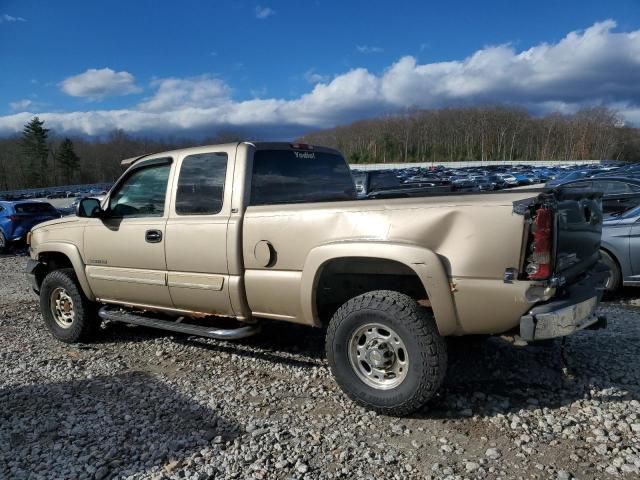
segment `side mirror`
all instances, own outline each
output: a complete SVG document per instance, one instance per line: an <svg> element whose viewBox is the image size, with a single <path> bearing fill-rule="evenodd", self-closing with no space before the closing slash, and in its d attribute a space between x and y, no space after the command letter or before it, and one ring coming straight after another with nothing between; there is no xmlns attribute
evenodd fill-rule
<svg viewBox="0 0 640 480"><path fill-rule="evenodd" d="M76 214L78 217L93 218L100 218L103 212L100 205L100 201L95 198L83 198L78 204L76 210Z"/></svg>

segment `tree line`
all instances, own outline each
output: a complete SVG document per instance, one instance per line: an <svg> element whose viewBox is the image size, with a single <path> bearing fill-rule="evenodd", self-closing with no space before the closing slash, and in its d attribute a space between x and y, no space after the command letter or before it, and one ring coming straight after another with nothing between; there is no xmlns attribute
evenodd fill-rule
<svg viewBox="0 0 640 480"><path fill-rule="evenodd" d="M560 160L611 159L640 161L640 129L625 126L616 112L605 107L587 108L570 115L555 113L540 117L519 108L489 106L449 108L417 111L360 121L302 136L298 141L329 146L339 149L351 163L429 162L434 161L502 160L514 162L521 160ZM226 132L198 140L168 137L145 138L132 136L120 130L112 132L104 138L60 137L45 127L45 121L35 117L25 125L21 135L0 139L0 191L7 190L87 183L111 182L121 174L120 160L134 156L197 145L224 143L243 139L235 132Z"/></svg>
<svg viewBox="0 0 640 480"><path fill-rule="evenodd" d="M167 137L163 138L145 138L132 136L121 130L114 131L104 138L59 137L45 127L44 121L35 117L25 125L22 134L7 138L0 138L0 191L17 189L93 183L108 183L114 181L123 171L119 161L123 159L141 155L197 145L223 143L239 140L239 136L233 133L223 133L194 142L192 139Z"/></svg>
<svg viewBox="0 0 640 480"><path fill-rule="evenodd" d="M499 106L484 107L465 107L415 111L404 114L355 122L351 124L305 135L300 141L331 146L340 150L351 163L474 161L503 160L513 162L521 160L561 160L565 161L614 159L640 161L640 130L626 126L616 112L606 107L587 108L570 115L555 113L540 117L532 115L523 109Z"/></svg>

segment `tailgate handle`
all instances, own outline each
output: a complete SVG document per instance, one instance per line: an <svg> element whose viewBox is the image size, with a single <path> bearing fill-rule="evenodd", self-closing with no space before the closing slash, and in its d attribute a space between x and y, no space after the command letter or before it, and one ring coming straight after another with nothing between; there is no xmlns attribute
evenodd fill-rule
<svg viewBox="0 0 640 480"><path fill-rule="evenodd" d="M145 240L150 243L158 243L162 241L162 232L159 230L147 230L145 234Z"/></svg>

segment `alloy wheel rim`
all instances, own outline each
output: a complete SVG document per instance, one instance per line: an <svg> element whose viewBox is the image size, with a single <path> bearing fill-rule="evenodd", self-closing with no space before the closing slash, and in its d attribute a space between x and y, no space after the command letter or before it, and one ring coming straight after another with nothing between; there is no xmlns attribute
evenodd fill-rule
<svg viewBox="0 0 640 480"><path fill-rule="evenodd" d="M65 329L70 328L75 317L75 312L72 298L69 295L65 289L61 287L57 287L51 292L50 299L50 309L53 316L54 320L58 326Z"/></svg>
<svg viewBox="0 0 640 480"><path fill-rule="evenodd" d="M357 376L367 385L378 390L387 390L399 386L406 378L409 367L409 356L404 341L393 329L379 323L369 323L356 329L349 340L349 359L352 367Z"/></svg>

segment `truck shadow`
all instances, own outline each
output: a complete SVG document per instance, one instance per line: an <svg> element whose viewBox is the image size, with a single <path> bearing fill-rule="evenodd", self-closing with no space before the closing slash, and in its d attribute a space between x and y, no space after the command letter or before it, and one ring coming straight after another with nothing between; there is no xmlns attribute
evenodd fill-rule
<svg viewBox="0 0 640 480"><path fill-rule="evenodd" d="M26 478L32 476L58 478L76 478L84 471L90 479L98 469L108 478L141 474L153 467L161 468L173 459L182 458L215 442L231 441L243 433L239 426L222 418L214 411L178 393L148 374L134 372L126 374L83 380L2 388L0 394L0 478Z"/></svg>
<svg viewBox="0 0 640 480"><path fill-rule="evenodd" d="M560 340L541 346L516 347L500 338L465 337L448 341L449 365L446 379L440 392L430 403L424 413L417 414L414 418L464 418L472 414L492 417L524 409L558 408L591 396L594 389L601 401L622 401L640 398L640 371L631 372L624 362L635 364L640 356L637 333L608 333L585 331L567 338L565 350L567 363L572 375L565 375ZM308 369L326 366L324 346L324 330L270 321L259 335L236 342L225 342L147 329L116 326L108 341L121 341L144 340L156 335L172 336L174 341L203 350L213 355L222 352ZM612 386L616 394L607 393Z"/></svg>
<svg viewBox="0 0 640 480"><path fill-rule="evenodd" d="M582 332L568 339L565 348L566 364L562 359L560 339L545 346L516 347L499 338L475 339L456 339L449 343L450 362L444 386L440 393L423 412L417 414L413 418L437 418L450 419L463 418L475 415L490 417L526 410L549 408L556 409L586 398L596 397L601 401L628 401L640 398L640 372L630 372L628 368L620 368L618 372L615 366L623 364L625 356L638 358L640 352L637 346L623 344L618 337L612 342L613 337L599 336L598 332Z"/></svg>

